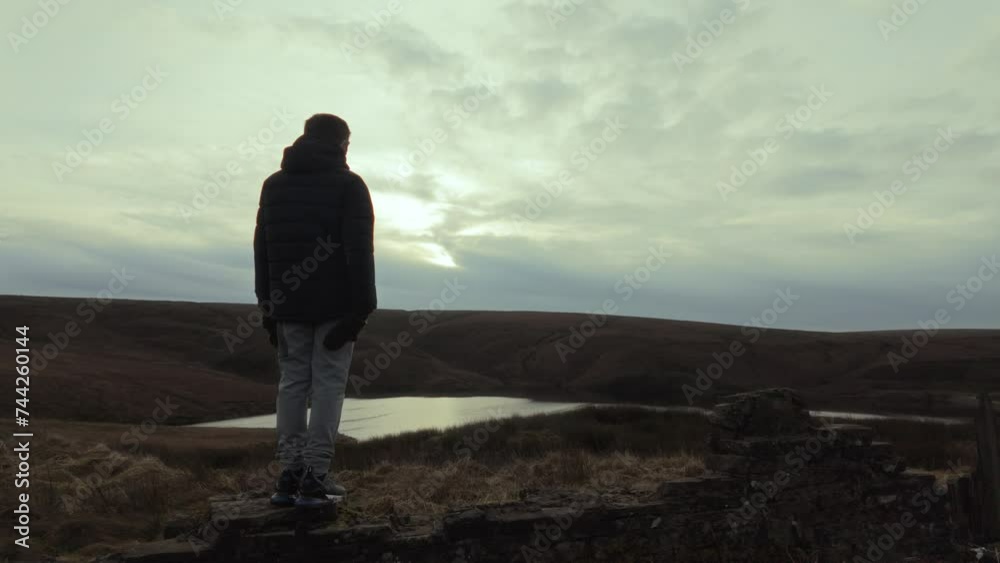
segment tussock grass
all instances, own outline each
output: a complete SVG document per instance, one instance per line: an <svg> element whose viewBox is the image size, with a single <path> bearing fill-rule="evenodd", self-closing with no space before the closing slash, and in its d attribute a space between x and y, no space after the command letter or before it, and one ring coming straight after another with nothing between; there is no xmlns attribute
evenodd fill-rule
<svg viewBox="0 0 1000 563"><path fill-rule="evenodd" d="M439 431L418 431L361 442L338 441L334 477L350 490L342 522L347 523L404 517L424 519L458 507L515 501L527 492L551 489L569 489L642 498L665 480L701 474L709 426L702 416L679 413L661 413L616 406L475 423ZM32 480L31 493L33 552L37 555L60 555L68 561L88 561L95 555L133 542L157 539L171 514L180 511L198 517L207 515L207 497L219 494L268 494L274 477L267 469L273 458L274 432L268 430L161 427L138 443L121 439L132 426L47 420L36 422L36 436L32 443ZM877 439L892 441L911 464L943 475L954 467L972 466L976 458L972 426L942 426L904 422L874 422ZM0 510L10 513L17 493L10 478L0 483ZM0 472L12 475L15 461L8 446L0 456Z"/></svg>
<svg viewBox="0 0 1000 563"><path fill-rule="evenodd" d="M337 473L337 478L352 492L351 505L359 509L358 520L373 519L405 514L438 514L457 507L518 501L525 491L565 488L589 491L599 494L611 491L623 491L638 495L653 492L664 480L697 475L703 472L702 460L689 454L664 455L641 458L633 454L599 455L579 450L562 452L552 452L533 459L515 459L496 468L468 459L447 462L430 470L426 465L397 465L383 463L366 470L347 470Z"/></svg>
<svg viewBox="0 0 1000 563"><path fill-rule="evenodd" d="M917 423L902 421L881 421L869 422L865 421L860 423L874 428L878 440L891 442L898 454L908 461L909 466L942 472L958 470L968 470L976 465L976 452L975 427L971 424L946 425Z"/></svg>

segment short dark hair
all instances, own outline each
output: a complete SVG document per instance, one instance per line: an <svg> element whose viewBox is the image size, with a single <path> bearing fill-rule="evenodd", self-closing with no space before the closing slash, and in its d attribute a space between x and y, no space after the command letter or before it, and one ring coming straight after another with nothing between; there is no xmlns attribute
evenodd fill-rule
<svg viewBox="0 0 1000 563"><path fill-rule="evenodd" d="M324 113L320 113L312 116L305 122L304 134L309 137L317 138L345 149L350 137L350 130L346 121L336 115Z"/></svg>

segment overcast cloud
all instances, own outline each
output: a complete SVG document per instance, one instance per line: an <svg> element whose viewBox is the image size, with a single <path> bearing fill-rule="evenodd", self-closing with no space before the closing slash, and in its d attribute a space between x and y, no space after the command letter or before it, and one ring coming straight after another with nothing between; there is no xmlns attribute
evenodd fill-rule
<svg viewBox="0 0 1000 563"><path fill-rule="evenodd" d="M45 15L45 2L16 0L1 4L4 126L0 135L4 204L0 212L0 293L92 296L122 267L136 275L122 298L253 302L251 237L259 189L311 113L330 112L343 116L354 130L348 163L367 180L375 203L377 279L382 308L426 308L451 279L468 287L452 308L591 312L612 298L622 314L742 324L772 305L777 290L791 290L801 298L776 324L790 328L840 330L914 327L942 307L953 313L950 327L1000 327L1000 277L987 266L1000 251L1000 118L1000 73L1000 4L990 0L693 1L599 0L460 3L429 0L361 3L176 0L130 2L55 0ZM670 257L627 295L620 288L653 255ZM960 311L952 291L970 293Z"/></svg>

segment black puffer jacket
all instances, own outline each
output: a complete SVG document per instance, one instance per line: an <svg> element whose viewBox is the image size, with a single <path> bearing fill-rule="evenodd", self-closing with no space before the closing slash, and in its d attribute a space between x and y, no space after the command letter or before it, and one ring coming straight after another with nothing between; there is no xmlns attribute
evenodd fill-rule
<svg viewBox="0 0 1000 563"><path fill-rule="evenodd" d="M303 135L291 146L286 148L280 170L265 180L262 189L254 239L256 294L265 312L278 321L321 322L349 314L367 317L377 306L374 273L373 246L374 215L369 190L361 177L349 170L344 152L337 147Z"/></svg>

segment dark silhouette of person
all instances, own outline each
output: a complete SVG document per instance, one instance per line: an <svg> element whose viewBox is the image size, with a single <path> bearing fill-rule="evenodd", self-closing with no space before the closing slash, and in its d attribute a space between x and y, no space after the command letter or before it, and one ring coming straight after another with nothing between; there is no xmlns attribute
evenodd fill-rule
<svg viewBox="0 0 1000 563"><path fill-rule="evenodd" d="M355 340L377 305L373 251L374 214L369 189L361 177L350 170L346 158L351 133L346 121L332 114L315 114L305 122L304 134L285 150L280 170L266 179L262 187L254 239L255 291L272 344L276 347L280 372L277 400L277 458L283 467L270 502L278 506L320 506L330 502L330 497L345 494L344 489L327 477L331 467ZM307 401L312 403L307 421Z"/></svg>

